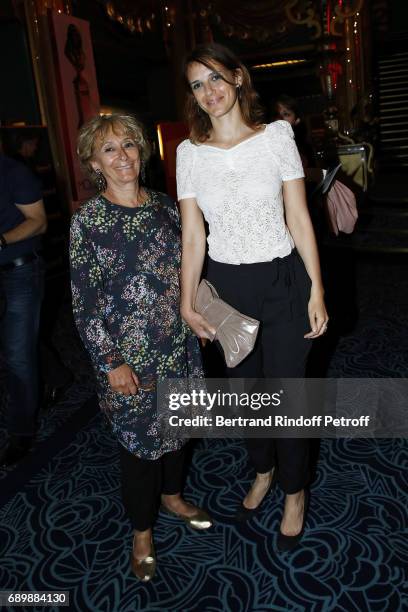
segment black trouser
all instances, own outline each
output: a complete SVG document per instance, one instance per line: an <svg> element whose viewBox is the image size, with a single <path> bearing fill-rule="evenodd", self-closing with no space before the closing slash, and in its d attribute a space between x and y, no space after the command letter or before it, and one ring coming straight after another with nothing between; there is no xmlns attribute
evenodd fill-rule
<svg viewBox="0 0 408 612"><path fill-rule="evenodd" d="M182 488L184 453L184 448L176 451L166 453L158 459L154 460L142 459L132 454L119 443L121 475L122 498L126 513L130 519L133 529L144 531L152 526L156 518L161 493L170 495L179 493Z"/></svg>
<svg viewBox="0 0 408 612"><path fill-rule="evenodd" d="M231 378L304 378L306 360L311 347L311 341L303 337L310 329L307 308L311 283L303 263L298 254L294 251L289 256L262 263L234 265L219 263L209 259L207 278L215 287L220 297L242 313L262 321L254 351L240 365L232 369L227 368L227 376ZM289 494L297 492L306 486L309 476L308 454L310 442L306 439L247 439L246 444L251 462L258 473L264 473L270 470L277 462L279 470L279 482L285 493Z"/></svg>

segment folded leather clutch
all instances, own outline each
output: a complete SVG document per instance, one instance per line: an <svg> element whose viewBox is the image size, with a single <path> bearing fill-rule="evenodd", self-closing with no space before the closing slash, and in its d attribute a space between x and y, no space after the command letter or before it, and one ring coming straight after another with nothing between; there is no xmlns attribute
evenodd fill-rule
<svg viewBox="0 0 408 612"><path fill-rule="evenodd" d="M209 282L203 279L198 287L195 304L195 310L205 318L216 330L214 338L219 341L223 350L227 367L232 368L238 365L246 356L250 354L254 347L259 327L259 321L241 313L219 298L217 291Z"/></svg>

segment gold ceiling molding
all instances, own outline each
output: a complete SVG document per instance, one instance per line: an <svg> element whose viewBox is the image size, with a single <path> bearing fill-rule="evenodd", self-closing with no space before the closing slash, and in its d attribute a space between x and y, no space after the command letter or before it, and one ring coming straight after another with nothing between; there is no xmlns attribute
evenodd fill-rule
<svg viewBox="0 0 408 612"><path fill-rule="evenodd" d="M190 9L190 16L198 25L199 21L205 29L211 28L211 23L217 25L227 37L256 40L261 42L276 41L285 37L289 31L298 26L305 26L311 30L310 39L315 41L323 36L323 28L333 36L342 36L344 21L353 16L361 10L365 0L349 0L342 2L338 0L282 0L274 2L267 0L191 0ZM100 0L104 5L107 13L111 19L117 21L130 31L142 33L162 28L166 37L166 31L174 26L176 19L181 19L185 16L178 13L180 9L176 10L177 4L174 0L106 0ZM324 27L324 14L326 10L330 12L329 23ZM63 2L63 0L48 0L50 2ZM47 0L36 0L46 4Z"/></svg>
<svg viewBox="0 0 408 612"><path fill-rule="evenodd" d="M284 0L276 3L269 0L239 0L191 0L191 9L190 16L198 25L200 21L205 30L212 23L217 25L227 37L233 37L263 41L276 40L285 36L287 32L299 23L295 19L289 20L286 13L286 4L293 5L293 0ZM173 0L107 0L99 0L104 4L106 12L111 19L118 22L132 32L148 32L161 27L165 30L171 28L177 19L183 19L184 15L178 13L176 9L177 3Z"/></svg>
<svg viewBox="0 0 408 612"><path fill-rule="evenodd" d="M317 7L316 3L310 0L287 0L285 3L285 10L288 20L295 25L305 25L309 28L314 28L314 31L311 36L312 40L320 38L322 34L321 20L319 7Z"/></svg>
<svg viewBox="0 0 408 612"><path fill-rule="evenodd" d="M132 33L136 32L140 33L153 31L157 28L158 23L168 27L172 25L174 18L174 11L171 1L167 2L163 2L159 0L138 0L138 3L131 0L109 0L104 2L107 15L114 21L116 21L128 29Z"/></svg>
<svg viewBox="0 0 408 612"><path fill-rule="evenodd" d="M258 0L254 2L250 0L243 0L239 2L235 0L198 0L199 14L201 18L213 20L227 37L234 37L244 39L254 39L264 42L284 36L292 26L286 19L284 3L280 2L274 3L269 0Z"/></svg>

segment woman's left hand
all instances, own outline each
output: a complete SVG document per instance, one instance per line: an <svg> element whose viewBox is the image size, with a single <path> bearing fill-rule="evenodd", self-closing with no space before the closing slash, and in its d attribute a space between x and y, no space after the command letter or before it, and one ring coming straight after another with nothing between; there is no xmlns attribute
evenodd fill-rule
<svg viewBox="0 0 408 612"><path fill-rule="evenodd" d="M313 294L312 291L308 306L308 311L311 330L310 332L304 335L304 338L309 338L311 339L316 338L322 335L326 332L329 318L328 317L322 294Z"/></svg>
<svg viewBox="0 0 408 612"><path fill-rule="evenodd" d="M138 377L133 370L128 364L125 363L107 373L108 382L113 390L117 393L127 396L134 395L137 393L140 386L140 382Z"/></svg>

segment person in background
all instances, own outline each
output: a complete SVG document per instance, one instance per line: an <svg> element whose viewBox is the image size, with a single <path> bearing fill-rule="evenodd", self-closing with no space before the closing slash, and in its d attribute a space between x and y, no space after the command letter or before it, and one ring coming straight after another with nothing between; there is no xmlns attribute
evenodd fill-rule
<svg viewBox="0 0 408 612"><path fill-rule="evenodd" d="M39 183L29 169L22 164L0 153L0 294L4 305L0 323L0 349L6 365L6 381L9 398L6 416L6 421L9 437L0 452L0 465L7 466L15 463L24 457L31 447L36 430L36 419L38 408L38 368L37 347L41 304L43 293L43 263L39 253L41 245L41 235L46 232L47 222Z"/></svg>
<svg viewBox="0 0 408 612"><path fill-rule="evenodd" d="M152 531L157 511L157 503L161 496L162 509L183 520L193 529L208 529L212 522L203 510L186 502L181 496L185 441L162 435L157 407L157 380L167 378L202 377L201 355L197 339L183 323L179 311L179 271L181 255L180 223L176 206L170 197L140 185L139 177L151 151L141 124L132 116L114 114L110 116L97 116L82 126L78 140L78 153L82 166L98 188L100 194L84 203L72 217L70 250L73 308L75 321L84 344L89 353L96 373L100 405L118 442L121 470L122 500L134 530L131 566L134 575L144 582L154 577L156 562Z"/></svg>
<svg viewBox="0 0 408 612"><path fill-rule="evenodd" d="M335 198L336 191L341 189L341 203L348 202L352 211L357 214L352 182L342 170L334 142L325 153L327 169L316 168L316 160L313 149L307 137L307 132L298 101L294 98L283 93L276 98L273 107L275 118L285 120L292 126L301 158L306 180L306 190L309 209L318 245L325 289L325 297L331 318L330 329L323 342L315 343L308 360L307 372L310 377L324 377L327 373L330 361L341 333L348 333L353 327L358 316L356 300L355 267L354 255L352 249L343 248L339 258L339 252L324 244L329 233L333 233L333 222L328 200ZM350 226L346 233L352 233L356 220L356 214L350 218L350 212L346 215L342 211L342 220ZM342 231L347 230L343 226Z"/></svg>
<svg viewBox="0 0 408 612"><path fill-rule="evenodd" d="M295 140L301 159L306 181L309 182L319 183L323 178L323 170L317 167L316 159L313 147L309 141L305 123L302 119L302 114L300 110L299 105L296 99L286 94L281 94L275 100L273 104L273 115L275 120L283 120L288 122L291 126L294 132Z"/></svg>
<svg viewBox="0 0 408 612"><path fill-rule="evenodd" d="M43 257L46 263L56 272L55 263L60 269L65 264L57 264L61 259L65 259L65 245L67 224L61 213L61 207L57 190L55 173L51 163L41 155L41 129L21 127L13 129L8 138L8 153L11 157L27 166L38 180L42 191L45 210L50 219L47 235L43 241ZM61 399L73 380L72 374L62 362L61 358L53 343L53 333L59 308L58 301L61 295L53 284L53 291L48 291L51 287L46 284L46 291L43 303L39 334L40 382L40 401L42 414Z"/></svg>
<svg viewBox="0 0 408 612"><path fill-rule="evenodd" d="M37 169L36 154L38 150L39 142L39 135L29 128L19 128L11 137L11 141L13 152L12 157L18 161L25 164L36 176L37 174Z"/></svg>
<svg viewBox="0 0 408 612"><path fill-rule="evenodd" d="M307 201L319 249L321 249L324 237L327 232L327 216L324 205L325 195L331 188L341 168L336 152L336 162L333 156L333 146L330 147L330 155L332 159L327 169L323 169L317 166L314 150L308 139L306 125L303 120L298 101L294 98L285 94L280 94L273 103L273 111L275 119L287 121L291 125L294 132L296 144L301 158L305 179ZM325 286L328 280L325 279Z"/></svg>
<svg viewBox="0 0 408 612"><path fill-rule="evenodd" d="M260 320L262 324L254 351L234 369L226 369L230 378L302 378L312 339L326 332L328 318L324 303L317 247L306 203L302 164L294 141L292 127L284 120L266 125L247 69L230 50L219 44L198 46L186 59L185 72L187 91L186 109L190 127L190 138L182 142L177 149L177 185L182 217L183 248L181 314L198 337L212 339L214 331L207 320L195 311L194 304L205 256L206 237L203 214L209 225L209 254L207 278L214 286L221 298L244 314ZM293 549L302 537L308 502L308 441L304 439L247 439L247 449L257 477L237 513L237 520L247 520L256 512L278 473L279 482L285 493L285 506L278 536L278 548L282 551Z"/></svg>

